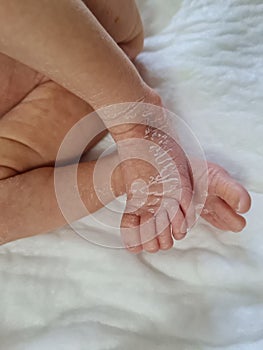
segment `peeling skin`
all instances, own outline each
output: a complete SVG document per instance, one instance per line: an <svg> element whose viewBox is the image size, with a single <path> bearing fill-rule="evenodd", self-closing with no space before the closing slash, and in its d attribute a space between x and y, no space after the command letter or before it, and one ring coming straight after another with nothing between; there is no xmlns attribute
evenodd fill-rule
<svg viewBox="0 0 263 350"><path fill-rule="evenodd" d="M190 201L189 195L192 191L187 160L179 145L170 141L163 131L135 124L138 120L155 118L155 124L169 129L168 119L160 113L151 113L149 105L142 115L133 115L138 102L143 101L159 107L159 112L162 105L160 97L145 84L125 53L120 50L116 42L123 48L130 57L141 48L140 36L141 30L139 17L134 1L125 1L125 5L131 4L133 12L128 5L128 12L123 11L123 1L114 1L117 10L121 12L119 22L115 24L116 12L110 19L101 15L98 7L96 17L105 22L105 30L81 1L49 1L43 9L42 3L34 0L15 0L11 2L2 2L0 14L1 27L0 50L27 65L18 64L16 60L1 56L9 68L0 70L2 82L7 81L5 95L1 102L0 125L0 172L3 176L0 180L0 236L3 243L55 229L67 224L57 202L54 184L54 166L58 150L67 132L82 118L97 108L129 100L135 103L122 114L118 109L115 114L101 113L100 118L90 121L87 136L87 152L103 135L97 133L103 120L117 142L126 138L151 140L161 147L169 156L163 158L158 152L150 155L161 168L159 172L135 159L126 161L115 169L110 180L106 176L122 155L132 156L136 149L129 144L127 148L119 149L119 155L115 154L101 159L102 171L98 174L100 181L94 183L93 176L98 162L83 162L78 165L77 182L73 184L69 181L75 168L73 160L80 155L76 152L64 160L70 165L63 165L58 170L63 191L65 210L68 210L70 222L82 217L101 208L116 197L127 192L128 202L126 206L136 208L135 215L123 215L122 228L136 229L137 242L129 242L129 237L123 237L128 246L153 252L171 245L171 229L175 239L181 239L185 218L180 206L187 212ZM244 188L238 184L221 168L209 163L209 189L202 216L210 223L222 229L241 230L246 221L236 211L236 207L243 213L250 208L250 199ZM157 213L163 198L166 228L162 243L158 241L155 229L142 231L141 226ZM137 197L132 198L131 185L140 178L146 185ZM182 196L177 189L178 173L184 181L182 189L189 189ZM77 188L84 205L79 208L75 195ZM140 151L149 160L149 147ZM100 6L102 2L87 0L86 3ZM112 120L120 120L121 125L112 126ZM123 25L123 32L116 29L117 25ZM107 21L115 25L111 32ZM123 35L119 43L114 35ZM129 28L125 27L130 21L134 24ZM168 161L169 157L174 161L175 167ZM31 23L36 23L33 33ZM173 212L179 208L176 218ZM8 158L5 153L1 150L8 150ZM29 5L32 11L26 11Z"/></svg>

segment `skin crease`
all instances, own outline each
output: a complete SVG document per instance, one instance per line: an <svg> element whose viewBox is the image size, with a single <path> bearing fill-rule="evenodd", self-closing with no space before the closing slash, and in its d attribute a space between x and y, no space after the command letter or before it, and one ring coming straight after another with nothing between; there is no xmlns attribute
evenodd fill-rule
<svg viewBox="0 0 263 350"><path fill-rule="evenodd" d="M103 27L81 0L53 1L45 1L45 6L40 2L34 0L14 1L1 3L0 10L1 33L0 44L0 51L42 73L83 99L95 109L115 103L140 100L151 94L149 89L144 83L130 61ZM110 13L105 15L114 18L121 16L126 20L132 13L135 17L127 21L127 29L124 22L121 27L113 21L100 18L101 22L113 23L113 29L107 28L113 37L116 37L118 30L122 29L123 33L120 44L130 42L137 38L137 34L140 30L133 30L135 37L131 35L131 23L141 24L138 18L138 12L129 13L129 7L124 7L120 14L119 8L123 7L121 2L113 1L113 6ZM133 56L142 48L142 37L138 49L134 51ZM128 1L129 5L135 7L134 1ZM120 24L125 20L119 20Z"/></svg>
<svg viewBox="0 0 263 350"><path fill-rule="evenodd" d="M66 28L62 18L57 19L60 27L50 34L53 55L47 55L45 46L37 44L32 34L30 46L39 54L30 56L15 40L8 47L2 39L12 34L12 28L6 25L0 45L0 49L43 73L48 73L48 77L3 54L0 57L0 77L2 82L0 112L0 180L1 243L49 231L65 225L65 220L61 213L57 204L54 189L54 163L58 149L65 135L76 122L96 108L114 102L143 100L160 105L160 98L145 85L128 59L116 45L115 40L130 58L134 58L142 48L143 33L140 18L133 1L127 1L127 7L120 6L120 1L102 1L96 6L95 0L86 2L98 20L93 17L80 6L81 20L87 15L90 20L85 28L94 30L95 34L89 44L100 48L93 49L96 60L90 59L80 46L81 55L73 55L72 60L64 60L66 47L60 44L56 48L58 35ZM202 216L213 225L224 230L241 231L245 224L245 219L237 213L238 204L241 200L240 214L246 212L250 206L250 199L247 191L218 166L209 163L209 193ZM171 248L173 243L170 226L175 240L185 237L185 232L179 232L184 219L181 212L174 218L169 218L169 213L164 213L162 218L166 217L167 227L159 236L155 238L155 227L145 231L139 231L140 224L147 223L149 218L144 212L133 215L123 215L122 227L130 229L130 235L123 235L124 244L130 251L136 253L142 250L154 252ZM113 193L108 193L104 201L109 202L115 197L129 191L129 187L136 178L148 179L152 172L137 162L133 164L128 163L116 168L112 178ZM82 199L89 211L93 212L103 207L94 190L92 179L95 162L84 162L79 165L78 184ZM129 130L119 129L110 130L116 140L140 136L145 133L140 126ZM0 19L6 22L5 11L11 11L13 21L23 10L15 0L12 5L0 6ZM55 8L55 13L60 10L73 21L77 19L72 0L64 9ZM60 167L61 180L66 186L72 170L72 166ZM101 126L101 119L91 121L89 137L91 140ZM119 160L117 154L104 159L105 172ZM78 45L91 38L91 34L83 31L77 26L79 32L75 31L75 38L80 33ZM72 211L71 221L81 218L85 213ZM25 0L34 11L38 10L38 2ZM52 69L53 59L57 60L62 70ZM116 96L116 84L121 81L124 85L117 89L124 94ZM121 77L115 70L116 60L120 62ZM103 32L97 20L103 25L114 41ZM17 40L31 28L25 28L23 33L17 32ZM84 77L73 82L72 76L80 76L85 71ZM49 63L38 61L40 57L49 57ZM51 4L46 13L51 15L55 5ZM68 88L67 90L48 78L50 77ZM87 146L87 150L99 140L100 136ZM99 45L101 36L107 37L102 46ZM39 22L46 21L45 13ZM40 37L40 43L45 41L46 37ZM109 60L105 64L105 51ZM128 78L122 80L122 73ZM68 193L69 203L73 201ZM182 155L180 162L186 161ZM102 90L104 94L97 94Z"/></svg>

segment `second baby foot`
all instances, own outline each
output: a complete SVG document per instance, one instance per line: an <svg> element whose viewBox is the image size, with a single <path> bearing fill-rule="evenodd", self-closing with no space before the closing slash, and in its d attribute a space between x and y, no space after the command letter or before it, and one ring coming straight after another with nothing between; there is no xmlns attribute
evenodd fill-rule
<svg viewBox="0 0 263 350"><path fill-rule="evenodd" d="M213 163L208 163L208 195L201 216L207 221L215 227L225 231L229 231L238 232L242 231L246 224L246 221L244 217L239 215L247 212L251 205L251 199L248 193L242 185L232 178L228 172L219 166Z"/></svg>

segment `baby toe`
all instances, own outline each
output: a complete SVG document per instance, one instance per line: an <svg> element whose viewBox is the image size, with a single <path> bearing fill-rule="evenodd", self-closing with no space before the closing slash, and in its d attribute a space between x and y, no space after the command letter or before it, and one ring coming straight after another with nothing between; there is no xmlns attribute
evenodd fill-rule
<svg viewBox="0 0 263 350"><path fill-rule="evenodd" d="M147 252L150 253L154 253L158 252L160 247L159 246L158 238L157 240L156 238L152 240L144 243L143 245L143 249Z"/></svg>
<svg viewBox="0 0 263 350"><path fill-rule="evenodd" d="M141 252L142 250L141 240L139 226L140 222L139 218L135 215L125 213L122 218L121 226L121 230L122 240L125 247L128 251L135 254Z"/></svg>
<svg viewBox="0 0 263 350"><path fill-rule="evenodd" d="M209 166L209 195L215 195L219 197L227 203L233 210L238 212L243 213L247 212L250 208L251 204L251 199L248 193L244 187L235 180L222 168L213 164Z"/></svg>
<svg viewBox="0 0 263 350"><path fill-rule="evenodd" d="M171 235L171 231L169 219L166 211L163 211L163 212L157 215L156 218L156 229L158 237L159 245L161 250L167 250L173 247L173 240Z"/></svg>
<svg viewBox="0 0 263 350"><path fill-rule="evenodd" d="M244 218L236 213L229 205L217 196L209 196L205 205L205 207L201 215L205 219L209 222L214 226L222 230L227 231L239 232L242 231L246 224L246 222Z"/></svg>

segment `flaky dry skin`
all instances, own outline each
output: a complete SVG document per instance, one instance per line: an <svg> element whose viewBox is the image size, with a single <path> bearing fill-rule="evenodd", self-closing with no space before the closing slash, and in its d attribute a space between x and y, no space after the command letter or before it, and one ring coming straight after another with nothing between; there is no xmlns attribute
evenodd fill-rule
<svg viewBox="0 0 263 350"><path fill-rule="evenodd" d="M49 231L64 225L65 221L57 204L54 187L54 164L59 147L67 132L84 116L94 111L91 105L39 73L1 54L0 59L0 78L2 83L0 111L0 179L1 243ZM128 59L115 48L112 55L108 57L111 64L104 66L105 56L100 56L103 60L93 58L87 62L82 61L77 68L73 67L73 75L78 76L77 71L81 66L86 71L95 73L85 77L87 83L81 78L76 85L86 101L92 101L95 105L140 99L155 103L159 100L158 96L145 86L135 73L135 68L126 67ZM221 168L209 163L209 194L202 216L215 226L223 230L241 231L246 221L236 212L244 213L249 209L250 199L244 188L238 184ZM142 29L136 8L132 2L120 12L120 1L113 1L114 6L107 12L105 7L95 6L97 2L86 0L87 4L107 30L126 52L130 57L134 57L142 48ZM169 249L173 244L171 231L175 239L182 239L187 233L180 228L184 217L168 218L167 227L157 238L155 229L140 233L139 225L147 220L147 211L142 211L132 215L125 215L122 223L123 227L131 228L131 236L124 235L123 240L130 251L138 252L143 249L153 253L161 249ZM108 202L125 191L129 192L133 181L138 178L146 178L152 175L148 168L138 163L130 165L128 162L114 172L112 180L113 193L108 193L103 200ZM82 199L90 213L97 210L103 206L95 191L92 178L96 162L86 162L79 165L78 176L78 185ZM97 118L90 121L90 132L86 140L92 139L101 126L101 120ZM67 191L67 180L72 170L72 165L59 168L65 191ZM117 160L117 154L104 159L105 174ZM114 73L116 57L123 64L122 79ZM67 71L70 67L69 61L61 59L66 64L54 77L60 80L60 74ZM86 212L75 212L73 204L71 222L83 216ZM123 93L121 100L116 99L116 86ZM86 151L103 136L99 136L87 145ZM78 42L80 53L84 47L83 40ZM115 129L113 135L118 142L119 133ZM68 202L75 203L69 191ZM186 170L187 187L190 180ZM142 137L140 129L137 137ZM180 164L184 163L183 155ZM105 74L100 75L101 69ZM97 37L95 34L93 45ZM34 61L32 66L38 65ZM68 158L69 164L73 160ZM105 186L102 180L101 187Z"/></svg>
<svg viewBox="0 0 263 350"><path fill-rule="evenodd" d="M89 105L51 81L47 81L37 86L17 105L2 117L0 123L0 159L1 165L0 169L2 181L0 182L1 210L3 220L1 230L2 243L31 235L48 231L64 225L65 221L59 210L56 200L53 181L54 165L58 149L64 137L70 128L81 118L92 111ZM245 212L249 207L249 199L245 190L226 174L224 170L214 165L209 165L210 180L209 195L203 215L207 220L217 227L227 230L240 231L244 226L245 220L235 212L241 198L244 202L240 211ZM93 212L99 209L102 205L97 198L92 182L92 178L95 162L80 163L79 170L79 188L89 212ZM143 248L148 251L156 251L160 248L167 249L172 246L172 238L168 227L158 238L154 237L141 245L142 238L138 231L137 236L123 237L128 247L137 246L129 250L137 252ZM124 192L124 187L121 172L115 171L112 183L116 197ZM89 126L91 131L96 135L96 130L101 124L99 118ZM60 172L64 172L65 188L67 188L66 180L70 167L62 167ZM86 213L72 213L72 221L80 217ZM112 163L105 159L105 173ZM174 228L174 238L180 239L180 233ZM178 223L173 220L173 225L178 227ZM114 197L109 196L108 201L112 200ZM154 232L150 233L150 238L154 236ZM36 78L32 71L32 78Z"/></svg>

